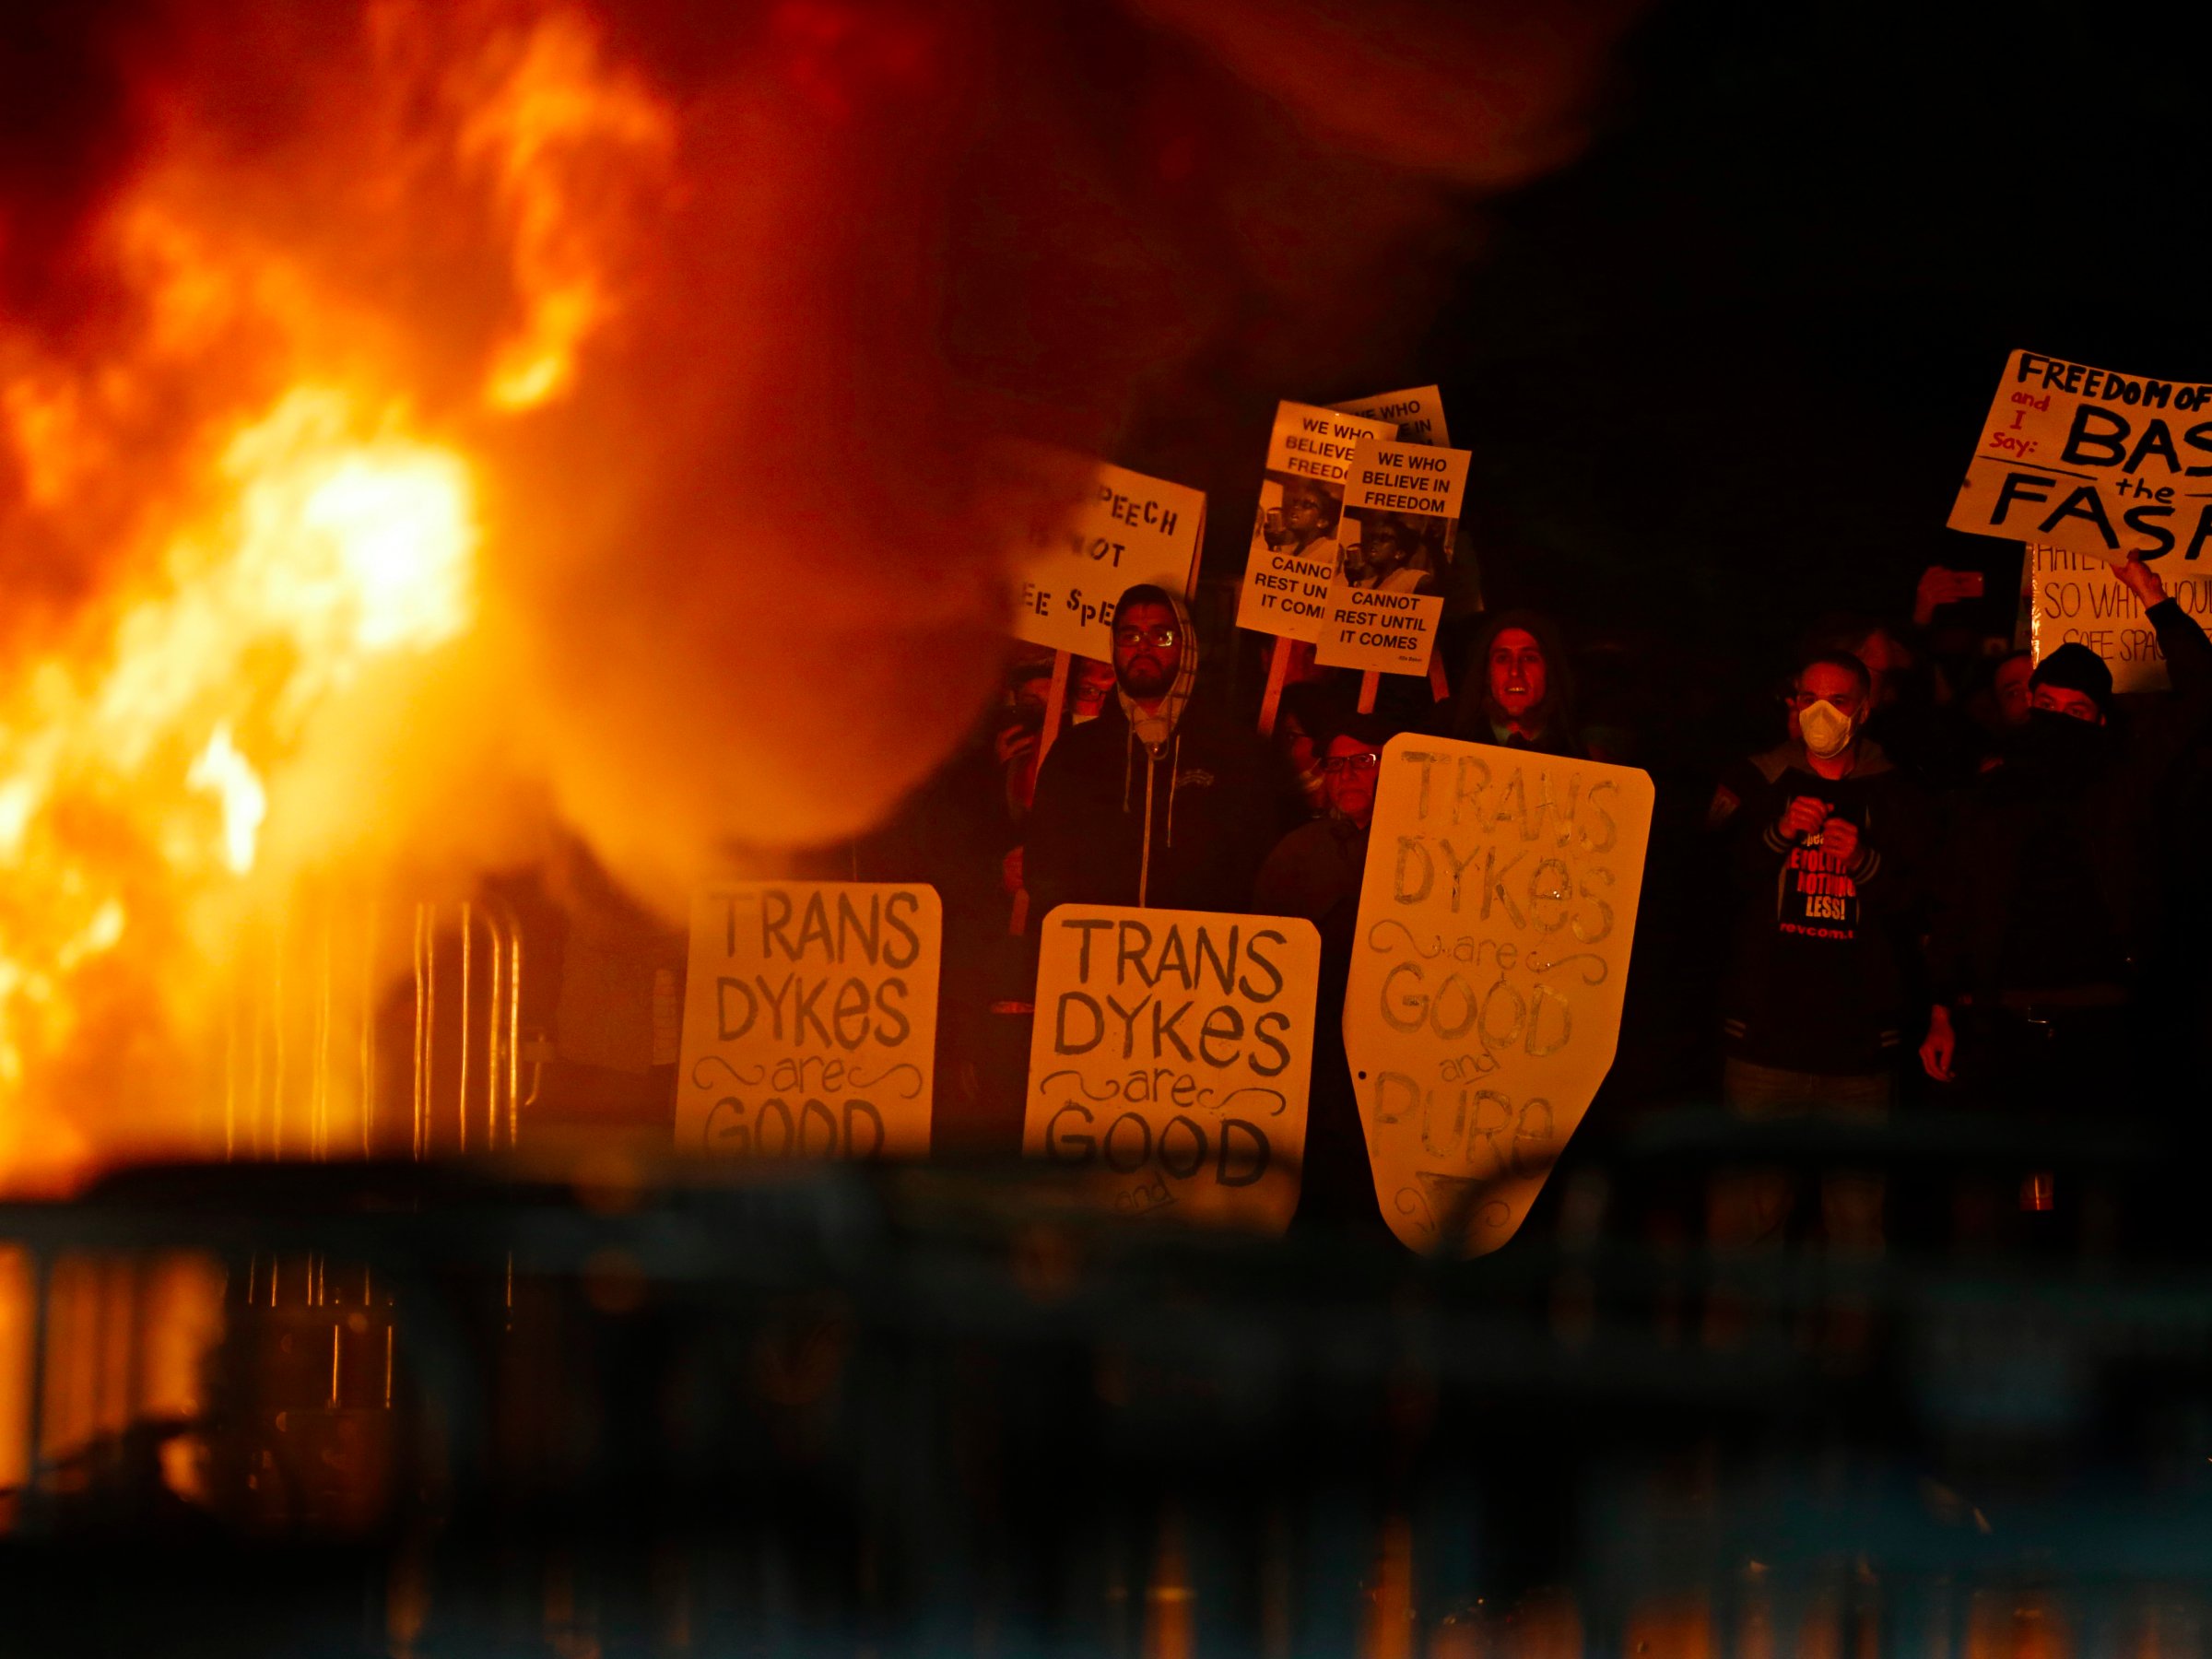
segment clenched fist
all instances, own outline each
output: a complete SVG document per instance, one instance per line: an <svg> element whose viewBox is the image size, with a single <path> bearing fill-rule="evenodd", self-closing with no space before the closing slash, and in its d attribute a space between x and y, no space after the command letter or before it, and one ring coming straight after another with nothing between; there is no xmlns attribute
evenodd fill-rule
<svg viewBox="0 0 2212 1659"><path fill-rule="evenodd" d="M1854 859L1859 849L1859 830L1853 823L1841 818L1830 817L1821 824L1822 850L1842 864L1847 865Z"/></svg>
<svg viewBox="0 0 2212 1659"><path fill-rule="evenodd" d="M1822 827L1830 811L1829 804L1815 797L1800 795L1789 801L1778 825L1784 837L1792 839L1801 838Z"/></svg>

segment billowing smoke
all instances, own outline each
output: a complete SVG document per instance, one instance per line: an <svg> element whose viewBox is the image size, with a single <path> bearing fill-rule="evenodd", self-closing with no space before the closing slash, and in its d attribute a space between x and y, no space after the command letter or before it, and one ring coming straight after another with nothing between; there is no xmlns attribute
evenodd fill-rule
<svg viewBox="0 0 2212 1659"><path fill-rule="evenodd" d="M644 0L620 8L542 0L180 1L0 23L0 851L24 890L0 901L0 1092L30 1093L134 1003L132 974L178 983L148 963L218 950L240 891L281 896L307 873L346 865L455 870L524 855L558 822L665 912L736 848L804 845L865 827L930 769L984 696L1006 633L1001 551L1027 512L998 461L1007 437L1111 453L1135 414L1178 410L1194 443L1239 387L1300 392L1396 367L1465 233L1469 200L1559 161L1625 8L1371 0L1133 0L1125 8L1030 0Z"/></svg>

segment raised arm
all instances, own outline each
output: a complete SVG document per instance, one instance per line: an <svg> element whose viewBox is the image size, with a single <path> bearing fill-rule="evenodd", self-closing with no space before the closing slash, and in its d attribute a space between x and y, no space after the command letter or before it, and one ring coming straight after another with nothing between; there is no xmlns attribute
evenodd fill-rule
<svg viewBox="0 0 2212 1659"><path fill-rule="evenodd" d="M2146 780L2162 778L2212 724L2212 644L2200 625L2169 596L2157 571L2133 557L2114 568L2116 576L2143 604L2146 618L2153 628L2167 665L2171 690L2163 712L2152 721L2134 749Z"/></svg>

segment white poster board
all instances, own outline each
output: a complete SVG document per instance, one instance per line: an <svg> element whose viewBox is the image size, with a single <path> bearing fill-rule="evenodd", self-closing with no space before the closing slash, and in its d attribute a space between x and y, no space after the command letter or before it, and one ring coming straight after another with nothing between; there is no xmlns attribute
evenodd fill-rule
<svg viewBox="0 0 2212 1659"><path fill-rule="evenodd" d="M1952 529L2048 546L2119 562L2134 552L2149 560L2175 552L2178 563L2194 569L2212 538L2212 385L2128 375L2018 349L2011 355L1947 523Z"/></svg>
<svg viewBox="0 0 2212 1659"><path fill-rule="evenodd" d="M1383 748L1342 1026L1381 1210L1398 1239L1423 1253L1480 1254L1512 1238L1609 1068L1615 1054L1655 792L1641 771L1451 740L1399 735Z"/></svg>
<svg viewBox="0 0 2212 1659"><path fill-rule="evenodd" d="M1449 446L1450 439L1440 387L1429 385L1347 401L1332 406L1340 411L1397 424L1397 437L1403 441L1430 445Z"/></svg>
<svg viewBox="0 0 2212 1659"><path fill-rule="evenodd" d="M1287 400L1279 404L1271 436L1237 620L1241 628L1310 641L1321 637L1330 588L1340 560L1339 527L1344 488L1357 444L1363 440L1395 440L1398 425Z"/></svg>
<svg viewBox="0 0 2212 1659"><path fill-rule="evenodd" d="M1062 905L1046 917L1042 927L1024 1137L1024 1154L1083 1174L1117 1213L1281 1231L1297 1207L1305 1140L1320 956L1319 932L1302 919L1088 905Z"/></svg>
<svg viewBox="0 0 2212 1659"><path fill-rule="evenodd" d="M2064 643L2078 642L2097 653L2112 671L2114 690L2124 693L2166 690L2171 686L2161 648L2138 598L2119 581L2112 564L2096 556L2033 544L2028 548L2029 647L2037 663ZM2169 559L2159 566L2169 594L2201 627L2212 628L2212 573L2184 576Z"/></svg>
<svg viewBox="0 0 2212 1659"><path fill-rule="evenodd" d="M937 893L922 884L752 881L716 884L693 901L679 1065L676 1144L679 1151L732 1158L924 1158L929 1153L942 917Z"/></svg>
<svg viewBox="0 0 2212 1659"><path fill-rule="evenodd" d="M1188 598L1193 589L1203 541L1206 498L1203 492L1100 461L1089 464L1069 518L1036 524L1016 553L1015 634L1025 641L1102 661L1112 660L1112 608L1122 594L1135 583L1150 583Z"/></svg>
<svg viewBox="0 0 2212 1659"><path fill-rule="evenodd" d="M1318 664L1371 672L1426 675L1443 604L1442 591L1472 458L1468 451L1391 441L1364 441L1357 446L1344 497L1343 524L1359 526L1356 539L1347 531L1337 573L1331 582L1327 617L1315 651Z"/></svg>

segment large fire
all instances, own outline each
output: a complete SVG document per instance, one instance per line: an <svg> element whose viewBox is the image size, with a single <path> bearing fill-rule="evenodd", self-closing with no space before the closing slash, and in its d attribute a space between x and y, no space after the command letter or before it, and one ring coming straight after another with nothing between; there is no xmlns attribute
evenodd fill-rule
<svg viewBox="0 0 2212 1659"><path fill-rule="evenodd" d="M314 135L338 146L331 179L354 194L385 193L404 211L411 170L464 196L473 182L505 258L506 301L475 347L482 366L474 397L455 395L399 316L315 246L312 229L252 200L269 163L221 152L222 131L185 100L168 111L164 142L100 217L84 262L125 314L82 343L0 321L0 422L18 488L8 533L82 571L87 589L18 625L0 688L0 1182L45 1183L115 1149L208 1149L211 1114L181 1098L204 1092L238 972L284 970L237 947L312 877L326 849L293 841L272 865L263 841L272 814L307 787L325 798L291 804L305 820L375 812L389 780L342 714L348 698L394 695L395 679L466 643L481 606L483 423L544 406L573 386L578 354L619 309L604 257L615 235L602 208L609 170L647 182L665 168L673 128L667 111L607 60L581 13L479 14L464 29L427 9L382 5L366 13L362 42L379 85ZM405 115L407 100L429 98L432 120Z"/></svg>

